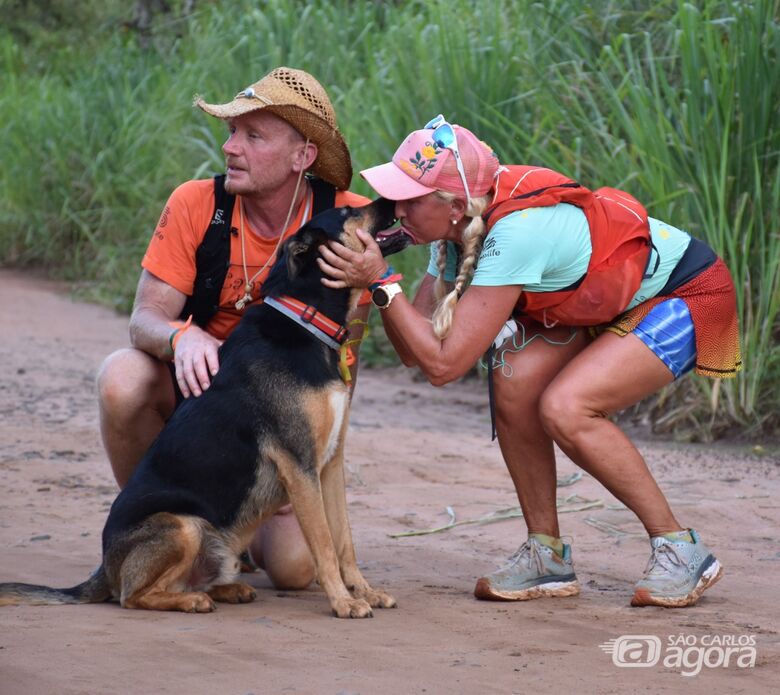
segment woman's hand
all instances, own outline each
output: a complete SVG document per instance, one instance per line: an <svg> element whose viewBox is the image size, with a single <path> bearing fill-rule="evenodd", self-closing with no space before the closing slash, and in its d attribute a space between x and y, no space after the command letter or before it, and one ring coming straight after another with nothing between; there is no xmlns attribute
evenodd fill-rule
<svg viewBox="0 0 780 695"><path fill-rule="evenodd" d="M356 252L337 242L331 241L319 248L322 257L317 259L320 268L327 276L322 279L322 283L328 287L338 289L347 287L366 288L381 277L386 271L388 266L377 243L370 234L358 229L356 233L359 239L366 247L363 252Z"/></svg>

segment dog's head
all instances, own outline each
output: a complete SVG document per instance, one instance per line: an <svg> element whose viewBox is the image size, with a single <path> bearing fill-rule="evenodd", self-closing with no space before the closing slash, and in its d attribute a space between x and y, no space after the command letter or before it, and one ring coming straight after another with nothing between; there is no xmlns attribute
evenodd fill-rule
<svg viewBox="0 0 780 695"><path fill-rule="evenodd" d="M323 212L315 216L284 243L281 253L263 287L263 296L275 296L289 294L301 300L316 305L316 299L322 297L327 288L321 284L322 273L316 260L319 255L319 247L329 241L337 241L355 251L362 251L364 246L355 232L360 229L374 236L392 226L395 221L394 212L395 202L380 198L370 204L362 207L338 207ZM407 244L383 243L381 246L384 256L400 250ZM360 295L360 290L327 290L331 293L337 292L353 295L346 301L351 307Z"/></svg>
<svg viewBox="0 0 780 695"><path fill-rule="evenodd" d="M318 246L329 240L337 241L354 251L362 251L364 246L355 233L359 228L376 238L378 232L385 230L395 222L394 212L395 202L380 198L362 208L342 207L330 209L315 216L288 241L286 247L287 265L289 276L294 277L307 262L307 256L314 250L316 255Z"/></svg>

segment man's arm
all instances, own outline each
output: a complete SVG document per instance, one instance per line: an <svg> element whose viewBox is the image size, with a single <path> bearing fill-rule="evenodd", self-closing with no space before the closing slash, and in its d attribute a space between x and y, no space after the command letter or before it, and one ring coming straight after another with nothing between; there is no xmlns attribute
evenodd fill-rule
<svg viewBox="0 0 780 695"><path fill-rule="evenodd" d="M186 295L166 283L148 271L143 269L138 285L129 327L131 343L134 347L164 361L174 360L177 382L184 397L198 396L209 387L211 378L218 372L218 349L221 342L194 324L180 334L177 340L175 355L171 352L170 339L174 329L170 324L178 319L186 300Z"/></svg>

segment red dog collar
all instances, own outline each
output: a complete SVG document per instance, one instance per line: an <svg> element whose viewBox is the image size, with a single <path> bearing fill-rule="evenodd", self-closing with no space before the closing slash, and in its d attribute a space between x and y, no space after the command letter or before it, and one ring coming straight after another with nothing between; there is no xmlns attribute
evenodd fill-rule
<svg viewBox="0 0 780 695"><path fill-rule="evenodd" d="M333 349L338 350L347 338L348 330L346 326L336 323L313 307L289 296L281 296L273 298L269 297L264 299L264 303L274 308L290 318L308 330Z"/></svg>

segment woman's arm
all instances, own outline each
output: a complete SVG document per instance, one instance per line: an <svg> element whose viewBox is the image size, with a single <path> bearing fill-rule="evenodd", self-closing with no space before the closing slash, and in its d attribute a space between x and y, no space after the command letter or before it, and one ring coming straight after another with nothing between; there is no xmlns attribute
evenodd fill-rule
<svg viewBox="0 0 780 695"><path fill-rule="evenodd" d="M403 295L397 296L389 307L380 311L389 336L405 363L417 364L431 384L443 385L465 374L487 349L514 308L522 289L520 284L494 287L470 286L460 299L455 310L450 334L443 341L435 335L427 312L432 306L432 275L423 280L422 293L413 304ZM365 287L383 274L387 266L375 241L368 234L358 233L366 248L364 253L356 252L334 242L321 249L321 267L331 279L324 279L322 283L334 287Z"/></svg>
<svg viewBox="0 0 780 695"><path fill-rule="evenodd" d="M437 278L427 272L423 278L412 303L421 314L429 318L432 317L436 304L434 286ZM454 283L445 282L445 286L447 294L453 289Z"/></svg>
<svg viewBox="0 0 780 695"><path fill-rule="evenodd" d="M403 342L405 349L430 382L436 386L444 385L466 374L485 352L511 313L519 297L522 288L517 286L484 287L471 285L457 303L450 333L443 341L435 335L429 319L421 314L403 295L397 296L389 307L381 311L384 325L392 330Z"/></svg>
<svg viewBox="0 0 780 695"><path fill-rule="evenodd" d="M428 273L425 273L423 279L412 303L421 315L430 319L436 306L436 302L434 292L434 285L436 278ZM404 365L408 367L417 366L417 362L413 355L409 350L403 338L394 328L389 322L382 321L387 335ZM451 283L447 283L448 287L447 291L452 290Z"/></svg>

